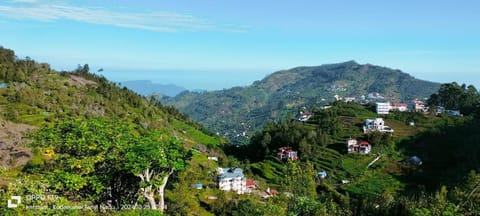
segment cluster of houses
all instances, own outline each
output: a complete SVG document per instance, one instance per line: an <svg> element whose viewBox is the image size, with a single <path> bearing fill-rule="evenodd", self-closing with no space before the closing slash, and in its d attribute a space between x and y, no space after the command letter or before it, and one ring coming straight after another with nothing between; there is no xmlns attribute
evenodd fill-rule
<svg viewBox="0 0 480 216"><path fill-rule="evenodd" d="M415 100L412 100L407 103L401 103L381 102L377 102L376 105L376 110L377 114L385 115L392 111L405 112L409 111L410 112L429 112L430 110L426 103L423 101L417 99L413 99ZM436 114L439 114L444 113L451 116L461 116L461 115L460 111L456 110L447 110L443 107L440 106L435 109Z"/></svg>
<svg viewBox="0 0 480 216"><path fill-rule="evenodd" d="M237 167L231 167L227 168L217 168L217 176L216 180L217 186L220 190L235 192L239 194L247 194L255 192L265 198L277 195L278 191L269 188L264 191L258 192L256 182L252 179L247 179L244 174L242 169ZM378 114L389 114L390 111L395 111L404 112L408 111L415 112L427 112L428 108L425 103L419 100L413 100L408 103L401 103L379 102L376 103L376 109ZM356 139L349 138L346 142L346 146L348 154L361 154L363 155L370 154L372 150L372 146L367 141L359 141ZM391 127L387 126L382 118L376 118L374 119L366 119L363 128L363 132L367 133L375 131L392 134L394 131ZM282 161L294 161L299 160L298 152L289 147L280 147L277 152L277 158ZM313 116L313 113L304 111L300 113L299 121L306 122ZM422 164L422 161L416 156L409 159L409 162L417 166ZM317 174L317 178L322 179L327 178L327 171L322 171ZM377 99L383 97L378 94L372 94L368 96L371 99ZM442 110L442 113L452 113L449 115L460 115L459 112ZM218 161L218 158L214 157L210 157L207 159ZM346 183L342 181L343 185L349 182L345 179ZM347 98L350 100L356 100L353 98Z"/></svg>
<svg viewBox="0 0 480 216"><path fill-rule="evenodd" d="M430 110L429 109L425 102L422 101L417 99L415 99L407 103L392 102L394 103L388 102L377 102L376 105L376 110L377 114L383 114L383 115L387 114L391 111L406 112L406 111L415 112L427 112Z"/></svg>
<svg viewBox="0 0 480 216"><path fill-rule="evenodd" d="M368 96L363 95L357 98L358 97L349 96L351 97L341 97L338 95L334 95L335 100L338 101L353 102L357 102L363 104L365 104L371 102L380 101L385 100L385 97L379 93L377 92L371 92L366 95Z"/></svg>
<svg viewBox="0 0 480 216"><path fill-rule="evenodd" d="M398 102L381 102L386 100L386 97L376 92L370 92L367 96L363 95L359 98L355 97L341 97L338 95L334 95L335 100L339 101L352 102L357 102L361 104L364 104L372 102L376 102L376 108L377 114L385 115L392 111L405 112L409 111L410 112L429 112L429 107L426 102L418 99L414 99L406 103ZM444 113L451 116L461 116L461 113L457 110L447 110L442 107L438 107L435 111L437 114Z"/></svg>

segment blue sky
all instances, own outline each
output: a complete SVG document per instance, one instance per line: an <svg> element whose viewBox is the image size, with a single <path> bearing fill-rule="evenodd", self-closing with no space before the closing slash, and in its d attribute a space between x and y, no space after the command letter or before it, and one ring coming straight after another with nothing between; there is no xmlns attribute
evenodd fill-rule
<svg viewBox="0 0 480 216"><path fill-rule="evenodd" d="M388 3L378 0L366 0L362 1L342 0L253 1L213 0L194 1L180 0L171 1L111 0L96 1L90 0L75 1L17 0L0 0L0 45L15 50L19 57L29 56L38 61L50 63L57 70L72 70L79 64L88 63L91 68L103 68L105 76L115 81L148 79L160 83L172 83L192 89L220 89L238 85L246 85L275 71L300 66L310 66L354 60L360 63L368 63L399 69L418 78L440 82L456 81L480 86L480 24L479 1L413 1L407 0Z"/></svg>

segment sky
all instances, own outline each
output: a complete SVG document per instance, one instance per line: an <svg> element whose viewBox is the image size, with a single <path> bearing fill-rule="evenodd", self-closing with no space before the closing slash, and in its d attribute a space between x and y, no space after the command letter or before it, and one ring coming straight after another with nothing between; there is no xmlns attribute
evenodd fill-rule
<svg viewBox="0 0 480 216"><path fill-rule="evenodd" d="M247 85L275 71L301 66L313 66L354 60L362 64L368 63L401 70L421 79L439 82L450 82L455 81L480 86L480 12L480 1L429 0L417 1L409 0L399 1L369 0L358 1L354 0L241 0L174 0L84 0L80 1L64 0L0 0L0 46L14 50L19 58L27 56L40 62L48 62L56 70L73 70L80 64L88 64L92 70L103 68L103 74L112 81L149 80L163 84L176 84L187 88L212 90Z"/></svg>

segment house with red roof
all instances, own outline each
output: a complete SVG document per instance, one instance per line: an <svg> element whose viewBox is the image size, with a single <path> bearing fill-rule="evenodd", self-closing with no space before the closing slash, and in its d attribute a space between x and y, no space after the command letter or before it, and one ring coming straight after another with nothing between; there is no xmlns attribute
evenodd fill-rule
<svg viewBox="0 0 480 216"><path fill-rule="evenodd" d="M369 154L371 151L371 146L368 142L364 141L359 142L355 139L351 139L351 138L347 140L347 147L348 153L354 153L365 154Z"/></svg>
<svg viewBox="0 0 480 216"><path fill-rule="evenodd" d="M278 149L278 151L277 155L280 160L290 160L295 161L299 159L298 156L298 152L293 150L291 147L282 147Z"/></svg>
<svg viewBox="0 0 480 216"><path fill-rule="evenodd" d="M392 111L396 111L403 112L408 111L408 105L405 103L398 103L395 102L391 103L391 109Z"/></svg>

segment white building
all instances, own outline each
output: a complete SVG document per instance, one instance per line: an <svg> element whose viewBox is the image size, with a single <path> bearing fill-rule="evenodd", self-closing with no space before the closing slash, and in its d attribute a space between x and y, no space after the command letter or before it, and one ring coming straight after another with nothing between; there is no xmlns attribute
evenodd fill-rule
<svg viewBox="0 0 480 216"><path fill-rule="evenodd" d="M242 169L237 167L233 167L229 168L217 168L217 185L220 190L229 191L234 191L238 193L238 194L242 194L246 192L247 190L246 182L247 180L244 175Z"/></svg>
<svg viewBox="0 0 480 216"><path fill-rule="evenodd" d="M365 124L363 127L364 134L365 133L372 131L377 131L385 133L393 133L394 131L393 129L386 125L385 124L383 118L378 118L374 119L366 119Z"/></svg>
<svg viewBox="0 0 480 216"><path fill-rule="evenodd" d="M391 109L391 104L388 102L383 103L377 102L376 105L376 110L377 114L389 114L389 112Z"/></svg>

